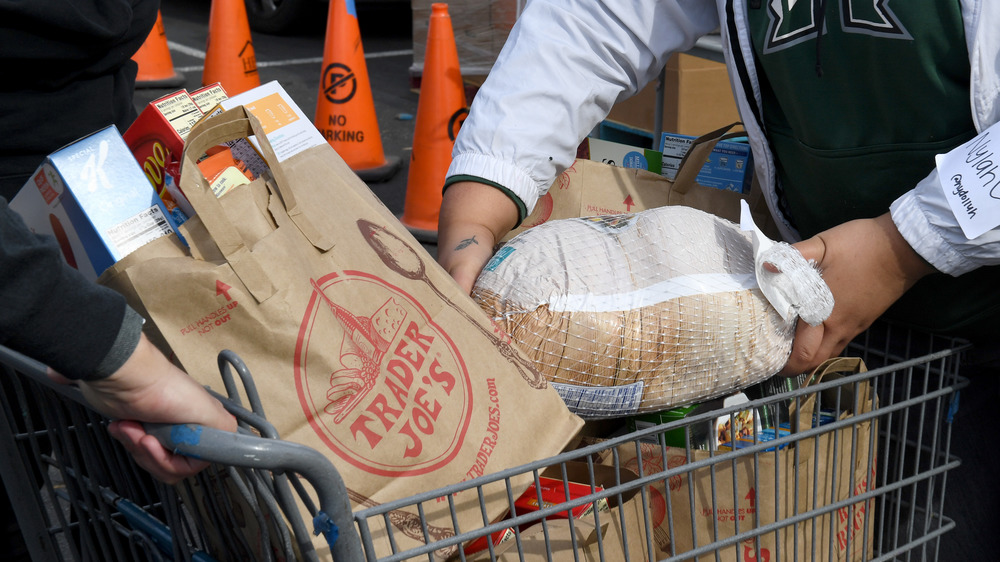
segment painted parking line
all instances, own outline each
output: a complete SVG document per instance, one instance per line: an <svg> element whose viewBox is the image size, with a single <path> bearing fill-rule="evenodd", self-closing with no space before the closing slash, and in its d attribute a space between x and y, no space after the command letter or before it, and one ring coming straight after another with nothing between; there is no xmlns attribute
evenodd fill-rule
<svg viewBox="0 0 1000 562"><path fill-rule="evenodd" d="M308 58L302 58L273 61L257 61L257 67L278 67L308 64L322 64L323 57L310 57ZM205 51L196 49L191 47L170 41L168 41L168 48L172 51L202 60L206 57ZM369 59L386 58L400 56L408 56L413 54L413 49L402 49L404 50L387 51L375 53L366 53L364 58ZM174 68L178 72L184 72L201 71L205 67L202 65L194 65Z"/></svg>

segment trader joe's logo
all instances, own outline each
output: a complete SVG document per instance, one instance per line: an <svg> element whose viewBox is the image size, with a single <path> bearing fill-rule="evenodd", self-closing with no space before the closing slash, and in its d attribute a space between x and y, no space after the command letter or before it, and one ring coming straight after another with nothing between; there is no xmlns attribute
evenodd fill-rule
<svg viewBox="0 0 1000 562"><path fill-rule="evenodd" d="M434 471L454 459L466 436L473 406L469 376L463 360L450 338L434 323L420 304L404 291L374 276L359 271L336 272L313 282L313 293L300 326L295 362L295 377L299 398L311 425L328 447L345 460L369 472L386 476L415 475Z"/></svg>

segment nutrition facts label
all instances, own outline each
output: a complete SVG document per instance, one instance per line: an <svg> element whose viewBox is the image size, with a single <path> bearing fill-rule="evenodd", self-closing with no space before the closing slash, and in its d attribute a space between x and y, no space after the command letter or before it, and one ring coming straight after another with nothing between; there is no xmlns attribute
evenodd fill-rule
<svg viewBox="0 0 1000 562"><path fill-rule="evenodd" d="M202 117L202 113L198 106L185 90L157 100L152 103L177 132L181 139L185 139L193 126Z"/></svg>
<svg viewBox="0 0 1000 562"><path fill-rule="evenodd" d="M173 230L159 206L154 205L142 212L106 230L106 237L115 247L122 257L157 238L173 233Z"/></svg>

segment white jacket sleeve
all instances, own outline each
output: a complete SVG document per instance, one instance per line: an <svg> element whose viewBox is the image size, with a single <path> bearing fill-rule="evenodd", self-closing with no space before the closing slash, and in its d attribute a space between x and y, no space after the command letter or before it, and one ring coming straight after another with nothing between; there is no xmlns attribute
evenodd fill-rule
<svg viewBox="0 0 1000 562"><path fill-rule="evenodd" d="M896 200L890 207L891 216L900 233L913 249L939 271L955 276L961 275L982 266L1000 264L1000 228L995 228L972 240L966 237L947 201L936 169L913 189Z"/></svg>
<svg viewBox="0 0 1000 562"><path fill-rule="evenodd" d="M616 102L632 95L655 77L671 53L690 49L698 37L719 28L718 14L714 0L531 0L517 21L490 74L477 94L456 140L448 176L471 175L497 183L522 200L529 214L540 196L544 194L556 176L572 164L578 144L606 116Z"/></svg>
<svg viewBox="0 0 1000 562"><path fill-rule="evenodd" d="M896 200L890 209L893 220L900 232L914 250L938 270L957 277L981 266L1000 264L1000 226L972 240L966 237L947 201L936 169L913 189ZM965 35L970 55L973 118L980 133L1000 120L1000 37L995 31L1000 23L1000 2L962 2L965 15Z"/></svg>

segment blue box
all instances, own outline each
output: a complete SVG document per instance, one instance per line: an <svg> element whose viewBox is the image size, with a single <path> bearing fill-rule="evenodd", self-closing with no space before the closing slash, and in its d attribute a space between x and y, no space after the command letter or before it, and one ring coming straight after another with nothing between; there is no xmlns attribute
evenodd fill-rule
<svg viewBox="0 0 1000 562"><path fill-rule="evenodd" d="M698 183L705 186L748 194L753 176L753 162L750 147L747 143L731 141L720 141L716 145L697 176ZM660 145L662 156L662 175L673 180L678 172L681 161L696 137L671 133L662 133Z"/></svg>
<svg viewBox="0 0 1000 562"><path fill-rule="evenodd" d="M779 427L778 429L770 428L762 429L757 435L755 444L753 436L738 437L732 445L728 444L719 445L719 450L729 451L730 450L738 450L758 444L772 441L791 435L790 430L786 427ZM767 451L781 450L789 444L786 442L775 447L770 447L763 450Z"/></svg>
<svg viewBox="0 0 1000 562"><path fill-rule="evenodd" d="M136 249L157 238L176 232L177 226L116 128L109 126L70 144L49 155L10 203L10 208L19 213L29 227L36 233L54 236L59 243L66 261L93 281L109 267Z"/></svg>

